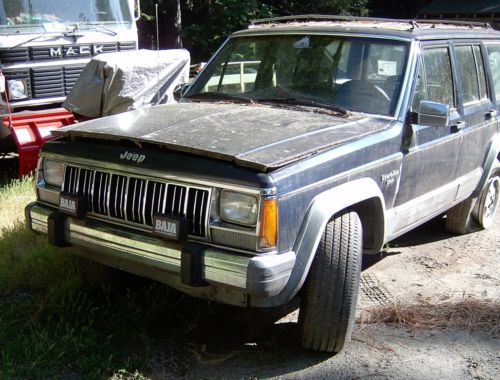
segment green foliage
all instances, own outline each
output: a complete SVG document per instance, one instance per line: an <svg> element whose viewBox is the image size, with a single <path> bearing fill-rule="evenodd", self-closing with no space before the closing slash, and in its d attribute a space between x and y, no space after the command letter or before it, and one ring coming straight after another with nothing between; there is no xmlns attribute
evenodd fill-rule
<svg viewBox="0 0 500 380"><path fill-rule="evenodd" d="M10 227L21 221L24 221L24 206L35 199L35 191L32 177L25 177L20 180L6 180L4 185L1 181L0 184L0 238L2 237L3 229Z"/></svg>
<svg viewBox="0 0 500 380"><path fill-rule="evenodd" d="M368 14L368 0L328 0L290 1L284 2L280 0L262 0L267 4L272 7L273 11L278 15L316 14L335 14L342 15L365 16Z"/></svg>
<svg viewBox="0 0 500 380"><path fill-rule="evenodd" d="M121 316L122 309L116 307L108 293L91 294L82 288L76 259L66 251L55 248L48 244L45 236L37 235L27 230L24 225L24 205L34 197L33 178L12 181L0 188L0 215L2 219L0 245L0 379L52 378L104 378L121 368L142 369L148 359L148 349L144 346L138 354L124 345L122 341L133 341L136 337L127 335L130 330L123 323L117 324L118 320L128 320Z"/></svg>
<svg viewBox="0 0 500 380"><path fill-rule="evenodd" d="M247 27L253 19L296 14L334 14L363 16L368 14L367 7L369 0L319 0L301 1L293 0L289 1L275 0L186 0L180 2L182 13L181 33L184 47L191 51L192 62L207 61L216 49L231 33ZM143 1L141 5L142 9L142 18L140 26L143 41L154 41L155 3L158 3L160 26L160 35L165 22L171 23L173 19L169 15L179 0L160 0L156 1ZM163 29L163 33L173 33L174 29L167 27ZM164 34L160 36L160 41L167 41L170 36Z"/></svg>
<svg viewBox="0 0 500 380"><path fill-rule="evenodd" d="M273 16L272 8L258 0L249 0L244 2L237 0L215 0L210 2L194 0L183 7L183 23L182 32L184 44L191 52L193 56L193 61L206 60L213 54L218 46L233 32L247 27L253 19Z"/></svg>

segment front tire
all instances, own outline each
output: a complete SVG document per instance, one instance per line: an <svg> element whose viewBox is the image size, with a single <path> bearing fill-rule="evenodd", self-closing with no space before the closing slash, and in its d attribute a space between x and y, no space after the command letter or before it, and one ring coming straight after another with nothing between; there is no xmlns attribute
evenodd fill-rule
<svg viewBox="0 0 500 380"><path fill-rule="evenodd" d="M299 313L299 322L301 333L301 343L304 348L320 351L338 353L351 338L355 315L361 270L362 248L362 226L358 215L354 212L345 212L333 217L325 228L309 273Z"/></svg>

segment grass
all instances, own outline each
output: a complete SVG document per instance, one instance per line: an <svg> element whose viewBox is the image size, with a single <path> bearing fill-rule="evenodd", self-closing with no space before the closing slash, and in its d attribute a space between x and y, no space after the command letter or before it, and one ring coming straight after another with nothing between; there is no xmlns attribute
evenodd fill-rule
<svg viewBox="0 0 500 380"><path fill-rule="evenodd" d="M165 368L172 378L178 378L186 372L190 361L188 346L189 333L206 317L216 313L209 303L187 297L159 283L140 279L124 274L117 276L118 286L89 286L81 282L78 260L65 250L56 248L48 244L46 236L36 234L26 229L24 223L24 206L34 199L33 178L0 182L0 379L92 379L137 380L147 379L157 352L167 357Z"/></svg>
<svg viewBox="0 0 500 380"><path fill-rule="evenodd" d="M82 287L76 260L64 251L56 249L48 244L45 237L34 234L24 227L24 206L34 198L33 178L12 181L0 189L0 379L50 378L97 378L138 379L145 378L140 372L147 370L151 344L144 337L145 322L152 322L146 318L137 318L143 314L154 315L168 298L160 294L165 288L150 283L144 288L118 294L112 289L87 289Z"/></svg>

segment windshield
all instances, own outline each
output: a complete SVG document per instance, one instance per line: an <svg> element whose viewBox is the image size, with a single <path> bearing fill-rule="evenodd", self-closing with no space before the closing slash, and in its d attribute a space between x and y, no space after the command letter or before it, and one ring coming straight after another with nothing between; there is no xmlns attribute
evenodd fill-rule
<svg viewBox="0 0 500 380"><path fill-rule="evenodd" d="M259 36L232 38L205 69L186 94L186 98L245 98L251 101L275 102L281 104L305 104L337 108L375 114L392 115L399 97L402 75L405 69L409 47L406 42L367 38L358 38L324 35L282 35L278 36Z"/></svg>
<svg viewBox="0 0 500 380"><path fill-rule="evenodd" d="M13 32L26 31L30 29L46 31L48 28L52 29L60 24L78 24L94 23L110 25L114 24L131 23L132 19L128 5L128 0L0 0L0 27L3 32Z"/></svg>

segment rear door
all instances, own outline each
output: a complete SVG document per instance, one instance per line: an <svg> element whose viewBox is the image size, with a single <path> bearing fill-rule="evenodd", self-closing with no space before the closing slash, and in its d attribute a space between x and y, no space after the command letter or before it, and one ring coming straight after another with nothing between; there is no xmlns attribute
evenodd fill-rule
<svg viewBox="0 0 500 380"><path fill-rule="evenodd" d="M486 50L480 41L475 42L454 44L454 49L455 62L458 79L458 96L460 112L463 116L463 121L460 125L460 132L463 142L457 168L457 178L459 178L460 184L457 194L457 199L467 197L476 187L481 175L483 162L485 157L486 148L495 131L498 118L498 112L493 101L493 89L488 87L486 62L487 58Z"/></svg>

